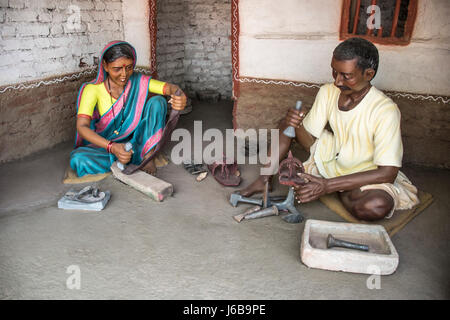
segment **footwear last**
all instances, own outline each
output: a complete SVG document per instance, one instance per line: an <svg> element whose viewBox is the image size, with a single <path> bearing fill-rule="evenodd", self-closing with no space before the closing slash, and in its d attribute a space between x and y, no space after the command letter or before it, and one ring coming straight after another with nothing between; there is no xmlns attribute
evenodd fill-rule
<svg viewBox="0 0 450 320"><path fill-rule="evenodd" d="M304 179L298 176L298 173L304 173L304 168L302 162L296 158L293 157L291 151L289 151L288 157L280 163L279 170L279 183L285 185L292 186L296 186L305 184L306 182Z"/></svg>
<svg viewBox="0 0 450 320"><path fill-rule="evenodd" d="M224 156L223 160L216 161L212 164L208 165L208 168L215 179L221 184L225 186L237 186L240 184L241 180L240 176L238 176L238 167L235 161L231 164L226 164L226 159Z"/></svg>
<svg viewBox="0 0 450 320"><path fill-rule="evenodd" d="M93 203L97 202L102 201L105 197L106 196L104 192L99 192L99 189L92 186L87 186L82 189L78 192L74 191L68 191L64 196L65 199L78 202L85 203Z"/></svg>

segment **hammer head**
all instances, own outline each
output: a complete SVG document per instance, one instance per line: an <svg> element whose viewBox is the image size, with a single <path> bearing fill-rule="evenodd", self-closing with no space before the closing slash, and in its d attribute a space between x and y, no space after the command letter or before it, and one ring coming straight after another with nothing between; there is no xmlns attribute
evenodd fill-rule
<svg viewBox="0 0 450 320"><path fill-rule="evenodd" d="M236 193L232 193L230 197L230 202L233 207L236 207L238 203L242 198L242 195Z"/></svg>

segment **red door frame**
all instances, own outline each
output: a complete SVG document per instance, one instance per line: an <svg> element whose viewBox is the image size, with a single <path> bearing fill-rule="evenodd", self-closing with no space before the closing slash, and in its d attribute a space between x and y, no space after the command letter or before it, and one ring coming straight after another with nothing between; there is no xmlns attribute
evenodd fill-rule
<svg viewBox="0 0 450 320"><path fill-rule="evenodd" d="M156 3L157 5L157 0L149 0L149 20L150 42L150 69L151 75L153 78L157 78L156 59L156 52L157 30L157 9Z"/></svg>

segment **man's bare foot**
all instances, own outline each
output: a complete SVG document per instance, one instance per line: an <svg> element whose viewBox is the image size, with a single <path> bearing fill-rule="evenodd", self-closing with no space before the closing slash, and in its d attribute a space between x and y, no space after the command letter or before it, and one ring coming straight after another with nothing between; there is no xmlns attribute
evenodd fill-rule
<svg viewBox="0 0 450 320"><path fill-rule="evenodd" d="M157 171L157 167L156 167L154 158L148 162L141 170L151 175L155 176Z"/></svg>
<svg viewBox="0 0 450 320"><path fill-rule="evenodd" d="M271 176L259 176L254 182L245 188L241 190L238 190L237 193L238 193L244 197L250 197L254 194L256 193L260 193L264 192L265 183L268 179L269 181L269 191L273 191L272 190Z"/></svg>

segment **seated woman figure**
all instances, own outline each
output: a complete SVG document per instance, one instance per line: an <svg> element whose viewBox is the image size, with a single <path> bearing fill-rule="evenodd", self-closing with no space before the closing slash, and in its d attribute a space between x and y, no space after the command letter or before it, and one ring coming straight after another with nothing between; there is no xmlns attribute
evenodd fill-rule
<svg viewBox="0 0 450 320"><path fill-rule="evenodd" d="M113 41L104 48L101 55L99 68L96 79L81 86L77 100L76 144L71 154L70 163L71 167L79 176L109 172L111 164L117 160L124 164L130 163L138 165L151 154L160 140L165 125L167 110L167 100L160 95L171 95L170 101L173 109L182 110L186 107L186 97L184 93L179 96L174 94L179 88L175 85L153 79L147 76L133 71L136 64L136 51L129 43L121 41ZM150 161L142 170L154 175L156 171L154 161ZM127 152L124 147L127 141L132 142L133 150ZM149 99L149 93L157 94Z"/></svg>

